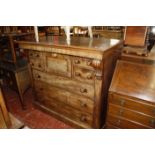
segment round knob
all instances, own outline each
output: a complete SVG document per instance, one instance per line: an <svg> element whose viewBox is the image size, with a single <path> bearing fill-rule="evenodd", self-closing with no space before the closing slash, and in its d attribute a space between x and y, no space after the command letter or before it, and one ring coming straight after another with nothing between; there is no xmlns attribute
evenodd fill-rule
<svg viewBox="0 0 155 155"><path fill-rule="evenodd" d="M87 93L87 89L83 88L81 88L80 91L82 93Z"/></svg>
<svg viewBox="0 0 155 155"><path fill-rule="evenodd" d="M34 63L31 63L32 66L34 66Z"/></svg>
<svg viewBox="0 0 155 155"><path fill-rule="evenodd" d="M120 125L121 121L122 120L118 120L116 123L116 125Z"/></svg>
<svg viewBox="0 0 155 155"><path fill-rule="evenodd" d="M78 60L73 61L76 63L74 64L79 64L81 62Z"/></svg>
<svg viewBox="0 0 155 155"><path fill-rule="evenodd" d="M82 75L78 72L75 72L75 76L80 76Z"/></svg>
<svg viewBox="0 0 155 155"><path fill-rule="evenodd" d="M52 57L56 58L57 56L57 54L56 53L52 53Z"/></svg>
<svg viewBox="0 0 155 155"><path fill-rule="evenodd" d="M124 111L123 109L120 109L119 114L122 115Z"/></svg>
<svg viewBox="0 0 155 155"><path fill-rule="evenodd" d="M82 122L86 122L87 120L86 116L81 116L81 120Z"/></svg>
<svg viewBox="0 0 155 155"><path fill-rule="evenodd" d="M92 79L92 75L90 73L88 76L87 74L87 79Z"/></svg>
<svg viewBox="0 0 155 155"><path fill-rule="evenodd" d="M121 99L120 101L120 105L123 106L124 106L125 102L125 100Z"/></svg>
<svg viewBox="0 0 155 155"><path fill-rule="evenodd" d="M91 61L88 61L87 64L89 66L92 64Z"/></svg>
<svg viewBox="0 0 155 155"><path fill-rule="evenodd" d="M36 77L41 78L41 76L39 75Z"/></svg>
<svg viewBox="0 0 155 155"><path fill-rule="evenodd" d="M39 54L37 54L36 57L39 57Z"/></svg>
<svg viewBox="0 0 155 155"><path fill-rule="evenodd" d="M150 121L150 125L153 126L155 126L155 119L151 119Z"/></svg>
<svg viewBox="0 0 155 155"><path fill-rule="evenodd" d="M38 67L41 68L41 64L39 64Z"/></svg>
<svg viewBox="0 0 155 155"><path fill-rule="evenodd" d="M83 107L87 107L87 104L83 102L81 102L81 106Z"/></svg>

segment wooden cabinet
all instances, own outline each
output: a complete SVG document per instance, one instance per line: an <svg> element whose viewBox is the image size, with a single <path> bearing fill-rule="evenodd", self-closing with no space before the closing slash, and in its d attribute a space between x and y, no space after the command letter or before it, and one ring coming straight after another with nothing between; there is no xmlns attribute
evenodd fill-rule
<svg viewBox="0 0 155 155"><path fill-rule="evenodd" d="M108 90L112 76L116 61L121 54L122 42L118 40L114 43L109 39L99 39L95 38L92 40L88 38L72 38L70 46L63 37L52 38L48 37L42 42L40 41L39 43L31 42L19 41L17 42L22 49L29 50L29 58L31 66L33 81L33 87L35 98L35 105L41 109L49 113L59 119L72 125L77 128L100 128L106 122L104 121L107 102L107 98ZM43 67L37 67L39 63Z"/></svg>
<svg viewBox="0 0 155 155"><path fill-rule="evenodd" d="M119 61L117 64L116 68L111 85L109 90L108 105L108 109L106 123L106 127L109 128L155 128L155 94L155 66L154 66L143 64L134 63L125 61Z"/></svg>

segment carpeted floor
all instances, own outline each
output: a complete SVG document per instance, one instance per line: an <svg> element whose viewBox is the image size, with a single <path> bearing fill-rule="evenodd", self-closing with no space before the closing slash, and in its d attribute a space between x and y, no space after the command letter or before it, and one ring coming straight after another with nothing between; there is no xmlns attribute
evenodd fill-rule
<svg viewBox="0 0 155 155"><path fill-rule="evenodd" d="M22 110L20 103L19 98L16 92L10 89L11 88L4 87L4 95L6 99L7 105L7 107L10 113L11 113L18 119L25 124L28 128L37 129L68 129L72 128L68 125L60 121L45 113L34 107L33 104L32 105L34 99L32 94L32 90L30 89L26 92L24 96L24 100L26 104L27 107L26 110Z"/></svg>

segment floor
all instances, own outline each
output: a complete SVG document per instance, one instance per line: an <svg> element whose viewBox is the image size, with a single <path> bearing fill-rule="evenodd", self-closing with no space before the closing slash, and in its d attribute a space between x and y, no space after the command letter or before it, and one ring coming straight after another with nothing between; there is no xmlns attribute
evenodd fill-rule
<svg viewBox="0 0 155 155"><path fill-rule="evenodd" d="M26 104L27 107L26 110L22 110L19 99L18 94L14 91L9 88L5 87L3 88L4 92L4 95L7 103L7 107L10 113L12 114L18 119L22 122L23 122L26 127L33 129L68 129L72 128L68 125L60 121L45 113L41 111L33 106L33 101L34 99L32 94L32 90L30 89L26 92L24 96L24 100Z"/></svg>

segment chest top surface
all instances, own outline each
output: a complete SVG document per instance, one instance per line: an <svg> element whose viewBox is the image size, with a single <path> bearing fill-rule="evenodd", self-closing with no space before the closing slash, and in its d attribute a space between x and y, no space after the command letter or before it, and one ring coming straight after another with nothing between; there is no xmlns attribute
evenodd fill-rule
<svg viewBox="0 0 155 155"><path fill-rule="evenodd" d="M110 88L110 91L113 92L127 96L136 98L151 102L155 103L155 66L143 64L134 63L125 61L118 61L115 72L113 78Z"/></svg>

